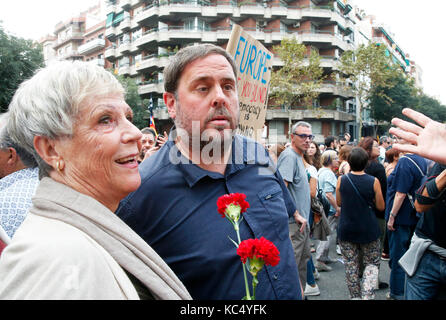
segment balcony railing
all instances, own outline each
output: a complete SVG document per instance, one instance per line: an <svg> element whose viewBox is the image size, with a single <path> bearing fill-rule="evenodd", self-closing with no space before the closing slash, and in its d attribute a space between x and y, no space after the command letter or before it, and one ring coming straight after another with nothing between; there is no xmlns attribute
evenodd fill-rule
<svg viewBox="0 0 446 320"><path fill-rule="evenodd" d="M98 38L93 40L83 44L84 45L79 46L78 51L81 54L89 54L95 51L103 49L105 46L105 39L100 39Z"/></svg>

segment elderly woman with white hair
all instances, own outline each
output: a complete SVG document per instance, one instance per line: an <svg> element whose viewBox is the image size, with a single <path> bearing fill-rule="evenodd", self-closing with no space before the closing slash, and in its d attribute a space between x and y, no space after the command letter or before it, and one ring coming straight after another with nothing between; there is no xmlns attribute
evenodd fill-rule
<svg viewBox="0 0 446 320"><path fill-rule="evenodd" d="M136 160L141 148L141 133L132 123L132 110L124 100L124 89L111 73L90 63L64 61L41 70L19 87L9 107L10 119L7 129L13 139L34 155L39 166L41 180L33 200L33 205L11 242L3 252L0 261L0 299L191 299L190 295L182 283L152 248L114 214L121 199L139 187L141 181Z"/></svg>

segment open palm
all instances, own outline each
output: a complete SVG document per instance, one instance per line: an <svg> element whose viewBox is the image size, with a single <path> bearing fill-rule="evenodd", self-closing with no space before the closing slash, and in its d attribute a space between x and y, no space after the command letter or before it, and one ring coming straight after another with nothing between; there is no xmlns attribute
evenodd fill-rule
<svg viewBox="0 0 446 320"><path fill-rule="evenodd" d="M402 110L403 114L417 122L421 126L396 118L392 119L392 124L399 128L391 128L389 132L409 142L411 144L394 144L394 147L398 150L405 152L415 153L427 158L446 165L446 125L433 120L421 113L411 109L406 108Z"/></svg>

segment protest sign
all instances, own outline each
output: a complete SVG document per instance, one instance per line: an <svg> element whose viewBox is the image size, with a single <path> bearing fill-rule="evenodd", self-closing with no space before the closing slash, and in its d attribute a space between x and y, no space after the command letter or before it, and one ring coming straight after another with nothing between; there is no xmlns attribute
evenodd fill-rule
<svg viewBox="0 0 446 320"><path fill-rule="evenodd" d="M237 68L238 91L240 110L239 127L238 125L237 133L251 138L255 140L260 141L264 126L267 108L269 84L271 77L273 54L266 49L261 43L246 32L238 25L234 25L226 50L230 53L234 60Z"/></svg>

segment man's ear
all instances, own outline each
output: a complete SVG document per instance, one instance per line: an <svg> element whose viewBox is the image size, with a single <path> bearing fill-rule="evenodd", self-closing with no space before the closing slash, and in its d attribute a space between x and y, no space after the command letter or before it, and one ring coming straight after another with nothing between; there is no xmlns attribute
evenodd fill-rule
<svg viewBox="0 0 446 320"><path fill-rule="evenodd" d="M9 154L7 162L9 166L15 166L17 162L19 159L17 155L17 153L15 149L11 147L8 148Z"/></svg>
<svg viewBox="0 0 446 320"><path fill-rule="evenodd" d="M55 141L52 139L47 138L49 137L39 136L35 136L33 141L34 147L36 151L43 160L48 164L54 168L56 168L56 162L60 160L60 156L55 147Z"/></svg>
<svg viewBox="0 0 446 320"><path fill-rule="evenodd" d="M172 93L168 92L164 92L163 97L164 102L167 108L169 115L172 120L175 120L176 114L176 102L175 95Z"/></svg>

